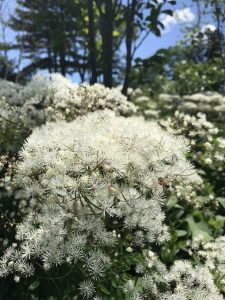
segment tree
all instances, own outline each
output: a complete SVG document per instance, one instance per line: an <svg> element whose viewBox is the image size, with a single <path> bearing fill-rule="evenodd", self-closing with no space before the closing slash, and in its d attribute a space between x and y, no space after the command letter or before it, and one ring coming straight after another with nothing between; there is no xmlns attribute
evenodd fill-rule
<svg viewBox="0 0 225 300"><path fill-rule="evenodd" d="M216 23L217 31L216 29L217 36L217 40L219 48L220 56L223 62L224 65L225 63L225 46L224 39L220 38L224 36L225 32L225 2L222 0L208 0L206 2L210 5L211 5L212 8L211 12L214 19Z"/></svg>
<svg viewBox="0 0 225 300"><path fill-rule="evenodd" d="M0 78L9 80L10 81L16 81L15 64L13 60L6 59L5 56L0 56Z"/></svg>
<svg viewBox="0 0 225 300"><path fill-rule="evenodd" d="M216 35L216 39L214 34L214 41L216 41L216 46L221 59L223 61L223 65L225 65L225 42L224 38L225 32L225 2L222 0L193 0L193 2L196 2L198 9L199 13L197 14L200 15L201 13L201 17L199 20L199 26L203 20L205 14L208 18L209 14L212 18L216 27L215 33ZM203 7L204 5L204 9L201 8L201 3Z"/></svg>
<svg viewBox="0 0 225 300"><path fill-rule="evenodd" d="M8 40L7 39L7 31L8 27L7 25L8 21L6 16L7 14L8 7L8 3L4 0L0 0L0 78L2 78L8 80L15 80L15 63L16 62L11 59L9 59L8 51L10 50L10 44Z"/></svg>
<svg viewBox="0 0 225 300"><path fill-rule="evenodd" d="M135 88L140 84L152 89L155 93L164 92L183 94L191 94L204 91L216 91L225 92L225 71L224 67L225 49L225 5L224 1L194 0L197 5L198 18L195 26L189 26L184 30L185 34L183 39L177 45L164 50L160 50L153 56L143 60L140 59L136 60L136 65L132 73L132 84ZM209 13L214 21L212 25L207 25Z"/></svg>
<svg viewBox="0 0 225 300"><path fill-rule="evenodd" d="M164 29L164 25L160 22L159 17L161 14L165 14L172 15L173 11L169 9L164 9L164 4L169 4L173 5L176 4L176 1L158 1L156 0L152 1L146 0L148 1L127 0L125 7L125 13L126 33L125 37L126 45L126 59L125 78L123 86L123 93L126 94L129 86L132 63L135 54L137 50L142 44L147 37L152 33L158 36L162 35L161 34L161 29Z"/></svg>
<svg viewBox="0 0 225 300"><path fill-rule="evenodd" d="M122 0L95 0L96 5L98 12L99 19L98 20L98 24L101 37L101 47L100 51L102 59L103 82L105 86L112 87L113 83L113 79L114 65L116 65L115 58L116 53L120 46L122 42L118 35L115 35L116 32L121 29L121 24L123 20L122 11Z"/></svg>
<svg viewBox="0 0 225 300"><path fill-rule="evenodd" d="M64 75L69 74L79 73L81 81L89 80L92 83L102 80L105 86L112 87L115 81L114 76L116 71L120 70L123 62L120 56L122 47L125 43L126 48L125 69L123 92L125 95L130 82L130 75L132 64L136 51L151 32L159 36L163 25L158 19L161 14L172 14L171 9L164 9L164 4L175 4L175 1L167 0L162 1L152 0L129 0L125 1L119 0L88 0L84 1L78 0L33 0L29 1L21 0L17 0L18 6L14 14L11 18L10 25L17 33L17 43L11 46L19 50L23 48L22 59L29 60L29 64L24 67L19 73L18 77L22 78L38 69L46 69L50 72L59 72Z"/></svg>
<svg viewBox="0 0 225 300"><path fill-rule="evenodd" d="M83 40L83 30L81 22L82 10L82 6L75 1L71 0L44 0L30 1L18 0L18 6L16 9L15 15L11 17L10 27L17 32L22 32L22 34L17 36L17 43L14 47L18 48L23 47L24 51L23 59L28 59L31 61L30 65L25 68L21 75L25 72L30 72L38 68L47 68L49 72L59 72L64 75L68 73L76 71L81 73L80 69L82 65L80 59L86 62L82 64L86 67L87 62L87 58L79 53L79 47Z"/></svg>
<svg viewBox="0 0 225 300"><path fill-rule="evenodd" d="M165 49L158 50L154 56L144 59L137 59L136 64L132 72L132 86L136 87L141 85L149 90L150 89L157 94L163 92L179 94L191 94L206 91L210 91L225 92L225 76L223 68L221 68L222 62L219 49L217 33L218 32L207 29L199 32L193 31L192 32L189 27L188 33L183 40L182 40L175 46Z"/></svg>
<svg viewBox="0 0 225 300"><path fill-rule="evenodd" d="M94 11L94 0L87 0L88 10L88 25L89 45L89 63L91 73L91 77L90 81L92 85L93 84L97 82L97 67L96 48L96 37L95 30Z"/></svg>

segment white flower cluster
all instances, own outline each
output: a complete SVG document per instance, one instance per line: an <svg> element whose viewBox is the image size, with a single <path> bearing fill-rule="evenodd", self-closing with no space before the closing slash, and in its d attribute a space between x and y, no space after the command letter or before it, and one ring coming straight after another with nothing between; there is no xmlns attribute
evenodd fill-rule
<svg viewBox="0 0 225 300"><path fill-rule="evenodd" d="M140 299L181 300L186 300L190 299L195 300L203 299L212 300L222 300L223 298L214 283L212 275L207 267L199 265L194 267L190 262L184 260L182 261L177 260L169 271L166 267L157 257L158 256L151 255L151 264L147 266L148 270L140 280L136 288L134 281L130 280L124 287L126 295L132 300Z"/></svg>
<svg viewBox="0 0 225 300"><path fill-rule="evenodd" d="M26 105L28 107L35 107L39 106L44 109L45 116L45 120L51 120L64 119L68 121L74 120L78 116L100 109L101 110L106 108L114 111L118 115L122 115L129 116L135 113L136 109L132 103L128 102L126 97L116 88L109 89L100 84L97 83L92 86L86 83L78 85L72 83L60 74L52 74L45 76L41 74L37 74L20 93L19 97L25 99Z"/></svg>
<svg viewBox="0 0 225 300"><path fill-rule="evenodd" d="M199 106L201 110L201 111L207 113L215 112L219 114L221 117L224 116L225 110L225 97L222 95L216 92L207 92L205 93L200 93L191 95L183 96L183 102L180 106L180 110L181 109L183 105L187 107L187 106L189 102L191 106L192 104L192 110L200 111L199 110Z"/></svg>
<svg viewBox="0 0 225 300"><path fill-rule="evenodd" d="M190 160L198 166L198 175L196 174L187 177L181 182L176 183L170 187L171 193L175 193L178 199L186 201L196 207L200 207L210 202L216 204L214 194L204 195L203 189L206 183L203 179L206 171L210 169L213 170L215 169L217 173L219 172L223 172L223 164L220 163L225 161L224 144L224 138L218 137L219 129L214 124L208 121L205 114L199 112L195 117L176 110L174 116L160 121L161 126L175 135L183 135L189 140L191 147L191 151Z"/></svg>
<svg viewBox="0 0 225 300"><path fill-rule="evenodd" d="M161 106L161 109L164 110L176 109L180 111L188 113L197 114L199 111L203 113L207 114L208 117L213 118L221 122L225 116L225 96L219 93L215 92L207 92L205 93L199 93L191 95L180 96L176 95L163 94L159 95L159 106Z"/></svg>
<svg viewBox="0 0 225 300"><path fill-rule="evenodd" d="M183 113L183 112L176 111L173 118L169 117L164 123L164 121L162 122L163 126L166 126L168 130L170 130L175 133L180 134L188 133L186 135L191 138L202 137L206 136L204 137L209 140L208 141L212 142L212 136L217 135L219 131L212 123L207 120L206 115L202 113L198 113L196 116ZM186 128L186 133L185 131Z"/></svg>
<svg viewBox="0 0 225 300"><path fill-rule="evenodd" d="M159 94L159 97L158 95L159 100L165 103L173 103L180 100L180 96L176 95L174 95L163 93L164 94Z"/></svg>
<svg viewBox="0 0 225 300"><path fill-rule="evenodd" d="M204 153L204 164L210 165L216 160L220 161L224 161L225 159L223 151L224 143L224 138L218 137L219 129L212 123L207 120L206 115L202 113L198 113L195 117L188 114L184 114L183 112L176 111L173 118L170 117L165 120L159 122L166 130L175 134L180 134L184 135L189 139L190 143L193 147L197 146L198 152L193 153L197 161L200 159L202 154Z"/></svg>
<svg viewBox="0 0 225 300"><path fill-rule="evenodd" d="M25 111L26 110L21 110L20 106L10 104L9 101L6 101L6 97L2 96L0 99L0 153L4 153L17 151L23 142L25 138L29 135L30 131L30 125L29 120Z"/></svg>
<svg viewBox="0 0 225 300"><path fill-rule="evenodd" d="M74 84L60 74L52 74L48 75L37 74L25 87L2 80L0 83L0 118L1 122L0 129L0 139L3 150L10 151L9 147L11 146L12 150L17 147L13 144L19 144L27 137L34 127L41 125L48 121L64 120L69 121L76 119L78 116L83 115L93 111L107 109L113 110L118 115L130 116L136 112L135 106L130 102L128 102L126 97L116 88L109 89L100 84L96 84L92 86L85 84L78 85ZM7 148L7 139L11 144ZM11 135L13 135L14 143L11 140Z"/></svg>
<svg viewBox="0 0 225 300"><path fill-rule="evenodd" d="M202 249L197 251L197 255L200 259L204 261L205 266L207 266L214 275L217 280L218 284L220 284L225 288L225 236L221 236L219 237L213 241L211 241L199 246L201 248L202 245Z"/></svg>
<svg viewBox="0 0 225 300"><path fill-rule="evenodd" d="M146 96L140 96L134 99L134 101L135 103L141 105L148 104L150 102L150 98Z"/></svg>
<svg viewBox="0 0 225 300"><path fill-rule="evenodd" d="M165 300L168 299L174 300L183 299L190 299L197 300L201 299L212 300L222 300L223 296L219 293L214 283L213 278L208 268L204 266L200 266L192 267L191 263L187 261L176 261L174 265L167 275L165 276L165 280L170 287L175 282L176 284L173 290L166 293L161 299Z"/></svg>
<svg viewBox="0 0 225 300"><path fill-rule="evenodd" d="M155 111L155 115L164 114L168 115L173 111L177 110L186 113L196 114L199 112L205 113L208 118L216 120L222 122L225 116L225 96L219 93L215 92L208 92L182 96L164 93L160 94L156 97L149 96L149 92L144 91L140 89L137 89L137 94L135 89L130 97L132 102L134 102L140 112L148 118L150 117L154 117L154 113L148 110Z"/></svg>
<svg viewBox="0 0 225 300"><path fill-rule="evenodd" d="M115 235L115 231L123 234L136 231L142 235L143 245L151 243L161 243L168 238L167 228L164 224L164 215L162 211L164 200L163 186L161 182L164 177L171 180L182 175L188 174L192 168L185 158L185 153L188 149L186 140L180 137L174 137L163 130L156 124L146 122L140 118L129 118L119 117L109 110L93 112L70 123L62 121L48 124L34 131L25 144L20 154L21 158L18 167L16 182L23 187L25 198L24 209L27 211L22 221L17 227L17 234L18 246L8 248L0 263L0 272L1 276L16 272L16 276L33 274L34 266L30 263L30 259L40 259L43 263L45 270L63 263L74 264L79 260L88 277L90 287L90 280L95 281L102 277L113 261L107 253L112 253L114 257L116 243L120 235ZM112 250L107 252L107 247Z"/></svg>
<svg viewBox="0 0 225 300"><path fill-rule="evenodd" d="M137 113L140 114L144 115L146 119L155 119L159 117L159 115L160 111L158 110L157 103L155 100L150 97L144 95L140 95L139 97L138 90L137 88L137 93L135 89L129 96L131 100L135 105L137 108ZM141 90L139 91L142 93L143 93Z"/></svg>
<svg viewBox="0 0 225 300"><path fill-rule="evenodd" d="M2 195L2 191L1 189L5 190L11 193L12 191L12 177L14 173L14 169L16 165L15 161L15 157L10 158L6 156L0 156L0 199L5 197ZM0 205L1 207L1 203Z"/></svg>
<svg viewBox="0 0 225 300"><path fill-rule="evenodd" d="M15 84L15 83L0 79L0 99L4 98L5 99L7 100L7 103L14 105L21 105L24 103L23 99L17 99L13 96L17 95L22 88L22 86L18 84Z"/></svg>
<svg viewBox="0 0 225 300"><path fill-rule="evenodd" d="M198 208L202 207L203 206L208 202L212 200L207 197L205 197L201 194L203 194L204 182L201 176L200 176L196 173L191 174L191 176L185 177L181 180L170 185L168 189L172 196L176 195L177 201L186 203L193 207Z"/></svg>

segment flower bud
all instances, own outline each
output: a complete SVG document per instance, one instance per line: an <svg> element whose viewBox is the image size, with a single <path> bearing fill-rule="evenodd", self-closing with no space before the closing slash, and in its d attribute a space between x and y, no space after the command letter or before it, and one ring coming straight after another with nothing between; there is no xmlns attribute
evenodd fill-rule
<svg viewBox="0 0 225 300"><path fill-rule="evenodd" d="M20 282L20 277L19 276L15 276L14 279L14 280L16 283Z"/></svg>

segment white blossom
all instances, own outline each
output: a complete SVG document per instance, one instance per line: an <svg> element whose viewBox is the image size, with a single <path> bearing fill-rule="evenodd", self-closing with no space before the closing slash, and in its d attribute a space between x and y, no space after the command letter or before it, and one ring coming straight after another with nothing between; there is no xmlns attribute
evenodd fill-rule
<svg viewBox="0 0 225 300"><path fill-rule="evenodd" d="M141 118L129 118L119 117L109 111L98 111L69 123L63 122L50 123L34 131L32 135L28 138L20 154L15 181L23 190L23 196L27 202L27 208L21 223L17 225L16 236L18 243L17 248L9 247L0 263L0 271L2 276L12 273L28 276L35 271L30 263L31 258L41 260L45 269L65 263L70 265L79 262L89 278L95 281L102 277L113 262L117 242L125 232L137 231L136 238L128 251L138 244L144 247L145 243L163 243L168 237L168 230L164 222L165 217L162 208L164 201L163 187L160 182L159 178L166 178L171 180L192 172L192 166L187 162L185 155L188 148L186 140L180 137L175 137L167 133L156 124L146 122ZM111 256L107 254L106 249L113 249ZM89 290L83 287L81 290L88 295Z"/></svg>

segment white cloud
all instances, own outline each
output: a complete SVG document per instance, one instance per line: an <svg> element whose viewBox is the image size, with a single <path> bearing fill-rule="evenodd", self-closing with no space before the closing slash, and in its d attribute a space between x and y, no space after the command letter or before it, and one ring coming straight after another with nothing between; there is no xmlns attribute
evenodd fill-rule
<svg viewBox="0 0 225 300"><path fill-rule="evenodd" d="M207 42L209 37L207 33L216 31L216 29L217 29L215 25L211 24L207 24L203 26L202 25L201 32L202 34L203 32L203 37L202 37L204 42Z"/></svg>
<svg viewBox="0 0 225 300"><path fill-rule="evenodd" d="M204 25L201 29L201 32L205 33L207 31L212 31L212 32L216 31L216 26L212 24L206 24L208 25Z"/></svg>
<svg viewBox="0 0 225 300"><path fill-rule="evenodd" d="M164 32L168 32L171 31L172 27L173 27L178 24L183 23L190 23L194 21L195 20L195 16L193 12L192 12L190 8L185 8L183 9L179 9L175 10L173 16L166 15L163 17L162 17L161 21L165 27Z"/></svg>
<svg viewBox="0 0 225 300"><path fill-rule="evenodd" d="M191 22L195 20L195 16L193 12L192 12L190 8L183 8L185 9L176 10L174 13L174 18L179 22Z"/></svg>

